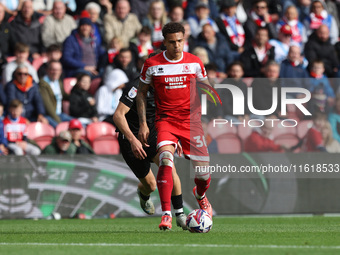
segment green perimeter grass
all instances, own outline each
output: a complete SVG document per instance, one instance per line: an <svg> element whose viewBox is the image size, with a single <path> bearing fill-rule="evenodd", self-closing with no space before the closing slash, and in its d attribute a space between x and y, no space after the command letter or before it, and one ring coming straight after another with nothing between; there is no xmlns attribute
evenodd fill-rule
<svg viewBox="0 0 340 255"><path fill-rule="evenodd" d="M340 254L340 217L329 217L316 216L312 217L214 217L214 224L212 230L206 234L196 234L183 231L173 223L173 230L165 232L158 230L159 217L85 220L23 220L0 220L0 255L15 254L26 254L31 255L46 254L50 255L59 254L70 254L79 255L96 254L100 255L109 254L208 254L244 254L248 255L257 254L282 254L286 255L297 254L311 255L316 254ZM54 243L63 244L67 243L94 244L125 244L120 246L76 246L54 245L50 246L26 245L24 243ZM166 244L171 245L166 247L158 246L152 246L152 244ZM129 246L129 244L145 244L151 246ZM196 247L185 246L197 244L202 246ZM204 245L217 245L213 247L204 247ZM221 245L232 245L229 247L221 247ZM271 247L267 245L276 245L281 247Z"/></svg>

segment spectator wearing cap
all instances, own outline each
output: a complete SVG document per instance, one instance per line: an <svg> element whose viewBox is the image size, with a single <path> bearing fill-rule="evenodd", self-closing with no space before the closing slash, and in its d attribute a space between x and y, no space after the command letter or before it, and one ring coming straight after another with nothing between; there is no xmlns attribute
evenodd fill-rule
<svg viewBox="0 0 340 255"><path fill-rule="evenodd" d="M69 121L73 118L66 114L62 110L62 104L63 100L69 100L69 95L65 91L63 85L63 81L61 80L62 68L62 64L58 61L52 61L48 63L47 74L40 80L39 85L39 89L46 111L46 117L48 120L50 125L56 128L59 122L65 121Z"/></svg>
<svg viewBox="0 0 340 255"><path fill-rule="evenodd" d="M288 53L291 42L292 35L292 31L291 27L287 24L283 25L283 27L282 25L278 34L278 39L273 39L269 40L269 44L271 44L274 48L275 46L275 61L280 64L283 60L287 58Z"/></svg>
<svg viewBox="0 0 340 255"><path fill-rule="evenodd" d="M285 10L284 15L281 20L280 19L277 26L278 28L278 32L284 25L288 25L291 27L292 33L292 39L291 37L292 42L299 44L302 49L307 40L306 28L304 26L299 20L299 16L297 8L293 5L291 5Z"/></svg>
<svg viewBox="0 0 340 255"><path fill-rule="evenodd" d="M57 0L53 2L52 14L46 17L42 26L42 37L43 43L46 48L53 44L62 44L66 38L71 34L72 30L76 29L77 26L75 21L72 16L66 14L66 7L65 3L61 0Z"/></svg>
<svg viewBox="0 0 340 255"><path fill-rule="evenodd" d="M45 49L43 44L41 30L42 24L44 20L44 16L38 13L33 10L33 4L31 0L27 0L23 2L21 10L15 18L10 22L12 29L15 43L20 42L29 45L30 49L30 53L33 59L40 57L40 54L44 52Z"/></svg>
<svg viewBox="0 0 340 255"><path fill-rule="evenodd" d="M326 25L329 31L330 35L330 42L334 45L337 41L338 43L339 31L338 26L334 17L327 12L327 8L325 2L322 0L313 0L312 2L309 16L304 20L304 24L307 29L307 35L310 35L322 25Z"/></svg>
<svg viewBox="0 0 340 255"><path fill-rule="evenodd" d="M72 143L72 137L70 132L68 131L61 131L58 136L52 139L52 140L51 144L50 144L43 149L42 154L57 155L61 154L72 155L76 154L76 150L77 150L76 146Z"/></svg>
<svg viewBox="0 0 340 255"><path fill-rule="evenodd" d="M81 72L89 74L92 78L99 75L97 68L98 61L101 56L103 52L99 42L92 32L92 21L88 18L84 17L79 20L78 28L72 31L71 35L67 37L63 45L63 53L62 62L64 69L66 77L75 77L77 73L81 73Z"/></svg>
<svg viewBox="0 0 340 255"><path fill-rule="evenodd" d="M210 24L215 32L219 32L219 30L214 20L209 17L210 11L209 6L207 3L203 2L199 2L195 7L195 15L192 16L187 19L191 29L191 35L195 38L197 38L202 31L203 26L206 24Z"/></svg>
<svg viewBox="0 0 340 255"><path fill-rule="evenodd" d="M277 38L277 33L276 28L268 11L268 4L266 0L255 0L253 2L249 17L244 25L245 32L246 38L246 42L247 44L251 44L255 36L255 34L258 28L265 28L269 31L268 32L269 39Z"/></svg>
<svg viewBox="0 0 340 255"><path fill-rule="evenodd" d="M238 19L236 15L237 7L237 3L233 0L222 0L221 11L220 16L216 19L216 23L218 27L221 34L225 36L230 48L235 55L238 56L244 51L245 37L245 32L241 23Z"/></svg>
<svg viewBox="0 0 340 255"><path fill-rule="evenodd" d="M124 88L129 81L129 80L125 73L120 69L115 69L109 73L104 81L104 85L100 87L95 96L96 102L96 106L100 122L107 118L112 118L113 115L117 107Z"/></svg>
<svg viewBox="0 0 340 255"><path fill-rule="evenodd" d="M83 127L81 123L78 119L74 119L69 122L69 126L68 129L72 137L72 142L76 147L76 154L94 154L94 152L91 146L80 137L82 137L82 133Z"/></svg>
<svg viewBox="0 0 340 255"><path fill-rule="evenodd" d="M138 19L136 15L130 12L130 4L128 0L118 0L115 7L114 14L106 14L104 17L105 40L108 45L112 38L117 36L121 38L123 43L123 47L129 47L129 41L135 37L136 37L140 30L141 30L142 26Z"/></svg>

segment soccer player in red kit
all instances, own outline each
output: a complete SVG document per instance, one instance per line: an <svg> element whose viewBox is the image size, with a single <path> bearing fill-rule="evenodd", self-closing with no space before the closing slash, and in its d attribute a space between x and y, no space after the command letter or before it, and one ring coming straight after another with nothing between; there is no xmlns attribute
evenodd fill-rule
<svg viewBox="0 0 340 255"><path fill-rule="evenodd" d="M201 109L199 97L196 88L196 79L209 85L204 67L199 58L189 53L183 52L184 40L184 27L179 23L170 22L164 26L162 30L166 51L159 54L146 60L141 72L140 83L137 95L137 105L140 125L139 134L139 138L144 146L148 146L147 141L149 131L146 120L146 96L150 86L154 86L154 94L156 106L156 118L157 144L160 165L157 177L157 185L159 192L163 214L161 222L159 226L161 230L171 229L172 225L171 208L171 192L173 187L172 172L174 153L176 149L177 142L180 141L183 148L183 152L186 157L192 160L195 170L195 185L193 192L199 204L200 208L206 210L212 217L212 208L205 194L206 191L209 187L211 178L210 173L205 170L209 164L209 155L205 141L201 123Z"/></svg>

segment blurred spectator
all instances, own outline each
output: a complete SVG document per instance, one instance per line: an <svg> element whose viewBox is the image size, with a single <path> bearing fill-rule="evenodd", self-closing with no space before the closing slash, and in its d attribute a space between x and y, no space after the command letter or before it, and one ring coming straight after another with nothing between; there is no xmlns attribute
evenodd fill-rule
<svg viewBox="0 0 340 255"><path fill-rule="evenodd" d="M217 67L215 64L208 64L204 66L207 74L208 80L210 85L213 87L221 81L218 76Z"/></svg>
<svg viewBox="0 0 340 255"><path fill-rule="evenodd" d="M268 42L269 39L268 34L268 29L264 27L259 27L256 32L252 46L247 49L242 53L240 57L240 61L244 64L245 77L264 77L264 68L268 61L275 59L275 48L271 46Z"/></svg>
<svg viewBox="0 0 340 255"><path fill-rule="evenodd" d="M329 114L328 119L331 125L332 129L333 136L339 143L340 141L340 94L337 94L336 96L334 108L332 110Z"/></svg>
<svg viewBox="0 0 340 255"><path fill-rule="evenodd" d="M105 40L107 44L109 43L112 38L118 36L122 39L124 48L129 46L129 42L132 38L136 37L140 30L142 26L139 21L136 15L130 12L130 6L129 1L125 0L118 0L116 4L114 13L113 15L109 14L105 15L104 19L105 35Z"/></svg>
<svg viewBox="0 0 340 255"><path fill-rule="evenodd" d="M38 77L37 72L33 66L28 62L29 52L29 46L25 44L21 43L16 43L14 50L14 54L16 58L15 60L5 65L2 76L2 81L4 85L10 81L11 81L13 77L13 73L17 66L21 64L25 64L27 66L29 74L32 76L35 82L39 82L39 78Z"/></svg>
<svg viewBox="0 0 340 255"><path fill-rule="evenodd" d="M47 58L47 62L44 63L39 67L38 72L39 80L47 74L47 70L48 62L53 61L60 61L62 56L62 50L61 45L53 44L48 47L47 46L46 54ZM65 76L64 73L62 73L61 78L62 80Z"/></svg>
<svg viewBox="0 0 340 255"><path fill-rule="evenodd" d="M107 66L105 71L104 80L108 79L107 78L107 75L109 75L113 69L118 68L124 71L129 80L124 89L124 91L128 91L131 89L132 83L135 79L135 78L139 76L139 72L137 70L136 64L133 58L132 51L128 48L124 48L122 49L121 49L118 55L114 60L114 64L112 65Z"/></svg>
<svg viewBox="0 0 340 255"><path fill-rule="evenodd" d="M205 24L202 29L202 32L197 41L197 45L202 47L206 49L208 53L210 63L215 63L217 67L219 72L225 73L227 67L233 60L233 56L231 55L231 51L228 45L226 40L223 35L214 31L213 27L209 24Z"/></svg>
<svg viewBox="0 0 340 255"><path fill-rule="evenodd" d="M17 99L15 99L10 102L9 107L9 114L5 118L3 122L4 124L5 135L7 139L8 143L8 149L16 155L22 155L26 154L33 155L40 155L40 148L32 144L27 141L26 131L27 125L27 119L21 116L23 112L23 105L21 101Z"/></svg>
<svg viewBox="0 0 340 255"><path fill-rule="evenodd" d="M209 17L210 11L209 6L207 3L203 2L198 2L195 7L195 14L187 19L191 29L191 33L194 38L197 38L202 31L203 26L206 24L210 24L215 32L218 32L219 30L215 22L212 18Z"/></svg>
<svg viewBox="0 0 340 255"><path fill-rule="evenodd" d="M75 21L72 16L66 14L66 7L65 3L61 0L57 0L53 2L52 14L46 17L42 26L42 37L43 43L46 48L53 44L62 44L65 40L77 26Z"/></svg>
<svg viewBox="0 0 340 255"><path fill-rule="evenodd" d="M321 112L317 112L312 115L313 125L308 131L306 135L303 139L301 151L302 152L303 152L326 151L324 141L321 132L325 125L327 121L327 115Z"/></svg>
<svg viewBox="0 0 340 255"><path fill-rule="evenodd" d="M2 70L7 62L6 57L12 53L13 47L13 33L10 25L5 19L5 10L4 6L0 3L0 70Z"/></svg>
<svg viewBox="0 0 340 255"><path fill-rule="evenodd" d="M247 105L247 86L242 80L243 75L244 73L243 68L243 64L240 62L234 62L228 67L227 72L228 77L220 83L223 84L230 84L235 86L240 89L243 93L245 99L244 102L245 116L233 116L233 96L230 90L226 89L220 89L217 91L220 96L222 103L218 108L217 112L218 118L223 118L229 120L233 119L235 121L246 119L248 119L249 111Z"/></svg>
<svg viewBox="0 0 340 255"><path fill-rule="evenodd" d="M276 110L273 114L277 116L281 115L280 114L281 102L281 83L279 79L280 69L280 65L274 61L269 61L265 68L265 78L259 79L254 79L254 80L251 86L253 90L253 96L252 94L253 107L257 110L268 110L272 108L273 104L273 100L274 96L273 88L277 88L277 105Z"/></svg>
<svg viewBox="0 0 340 255"><path fill-rule="evenodd" d="M192 54L198 57L199 57L203 64L204 65L206 65L210 63L208 54L207 50L203 47L198 46L193 49Z"/></svg>
<svg viewBox="0 0 340 255"><path fill-rule="evenodd" d="M183 50L184 52L188 52L192 53L192 52L196 45L196 41L194 37L191 34L191 29L189 23L186 21L184 21L180 24L182 24L185 30L184 39L184 46Z"/></svg>
<svg viewBox="0 0 340 255"><path fill-rule="evenodd" d="M0 112L0 119L3 115L4 111L3 107L4 109L4 107L7 103L6 99L6 95L2 85L0 85L0 105L1 105L0 109L1 107Z"/></svg>
<svg viewBox="0 0 340 255"><path fill-rule="evenodd" d="M69 126L68 129L72 137L72 142L76 147L76 154L94 154L94 152L91 146L81 138L82 136L82 129L83 129L82 125L80 121L76 119L74 119L69 122Z"/></svg>
<svg viewBox="0 0 340 255"><path fill-rule="evenodd" d="M325 25L321 25L309 38L305 46L305 55L310 64L315 60L319 59L323 61L325 65L325 74L329 77L334 77L338 71L338 67L339 63L336 54L335 47L331 44L329 34L329 28Z"/></svg>
<svg viewBox="0 0 340 255"><path fill-rule="evenodd" d="M323 61L319 60L315 60L311 65L310 78L310 84L309 88L308 88L312 95L312 97L309 103L309 109L312 114L317 111L325 112L328 113L330 108L334 105L335 99L335 95L333 89L330 84L328 78L324 74L325 69Z"/></svg>
<svg viewBox="0 0 340 255"><path fill-rule="evenodd" d="M42 152L42 154L56 155L61 154L72 155L76 154L76 149L77 151L76 145L72 143L72 137L69 131L63 131L59 132L59 135L52 139L52 141L50 145L46 146Z"/></svg>
<svg viewBox="0 0 340 255"><path fill-rule="evenodd" d="M107 118L112 118L115 111L117 107L125 85L129 81L127 76L122 70L118 69L113 69L104 81L104 85L100 87L95 96L96 102L96 106L99 117L99 121L102 121Z"/></svg>
<svg viewBox="0 0 340 255"><path fill-rule="evenodd" d="M45 110L39 90L38 86L33 80L32 76L29 75L28 70L26 64L19 64L15 71L13 80L6 85L6 91L7 101L8 105L13 99L18 99L23 103L24 107L23 115L22 116L32 122L39 121L39 122L48 123L48 120L44 116Z"/></svg>
<svg viewBox="0 0 340 255"><path fill-rule="evenodd" d="M0 2L4 7L5 11L11 15L16 16L18 10L21 10L22 6L22 2L23 4L24 0L0 0Z"/></svg>
<svg viewBox="0 0 340 255"><path fill-rule="evenodd" d="M268 32L268 36L270 39L277 38L277 34L276 29L274 23L272 23L272 18L268 11L268 5L266 0L257 0L253 1L251 12L249 17L244 25L244 28L246 37L246 41L248 45L252 43L252 41L256 35L255 35L258 30L258 28L266 28Z"/></svg>
<svg viewBox="0 0 340 255"><path fill-rule="evenodd" d="M329 122L327 121L324 126L321 130L323 141L324 139L324 144L327 152L332 153L340 153L340 143L336 140L333 138L332 129L332 128Z"/></svg>
<svg viewBox="0 0 340 255"><path fill-rule="evenodd" d="M286 24L282 26L281 27L278 34L278 39L273 39L269 40L269 44L271 44L275 49L275 61L279 63L280 63L285 59L286 59L288 54L292 36L292 31L291 27L287 24Z"/></svg>
<svg viewBox="0 0 340 255"><path fill-rule="evenodd" d="M278 29L281 29L284 25L288 25L291 27L292 31L292 42L298 43L302 48L304 48L303 47L307 40L307 34L306 29L303 24L299 21L298 11L296 7L292 5L288 6L284 13L284 15L282 19L278 22Z"/></svg>
<svg viewBox="0 0 340 255"><path fill-rule="evenodd" d="M21 11L17 15L10 24L11 24L14 38L15 42L20 42L29 45L30 51L31 56L32 55L33 59L40 57L40 54L44 52L45 50L42 40L42 35L41 30L42 24L44 20L44 16L41 14L34 11L33 9L32 0L27 0L23 2Z"/></svg>
<svg viewBox="0 0 340 255"><path fill-rule="evenodd" d="M46 111L46 117L50 125L56 128L57 124L63 121L69 121L73 118L62 112L62 100L69 100L69 95L65 92L62 79L61 81L62 67L60 61L50 61L48 65L47 74L40 81L39 85L39 89Z"/></svg>
<svg viewBox="0 0 340 255"><path fill-rule="evenodd" d="M118 37L113 37L109 43L107 52L103 57L99 64L100 66L99 70L100 69L105 69L106 66L112 64L113 64L115 58L123 47L122 40Z"/></svg>
<svg viewBox="0 0 340 255"><path fill-rule="evenodd" d="M260 127L258 127L254 128L250 136L246 139L245 144L245 149L244 147L245 152L283 152L288 149L286 146L277 144L274 142L272 134L274 128L273 125L274 121L271 121L271 117L270 116L267 120L263 121L265 123Z"/></svg>
<svg viewBox="0 0 340 255"><path fill-rule="evenodd" d="M210 11L209 10L209 15L212 20L213 20L218 17L218 8L216 4L216 1L212 0L190 0L185 1L180 1L182 2L182 6L183 8L183 3L186 2L187 4L185 8L185 19L187 19L192 16L194 16L197 6L201 4L205 4ZM168 2L172 2L169 0L168 0Z"/></svg>
<svg viewBox="0 0 340 255"><path fill-rule="evenodd" d="M7 144L8 144L7 140L5 136L4 129L4 125L2 119L0 119L0 155L8 155L8 151ZM0 104L2 107L1 103Z"/></svg>
<svg viewBox="0 0 340 255"><path fill-rule="evenodd" d="M67 37L63 45L63 52L62 61L66 77L74 77L77 73L81 72L85 72L94 77L99 75L97 68L98 61L102 53L101 47L97 38L93 35L92 30L92 21L88 18L81 18L79 21L78 28L72 31L71 35Z"/></svg>
<svg viewBox="0 0 340 255"><path fill-rule="evenodd" d="M91 19L93 26L92 24L93 33L96 38L98 43L104 48L106 48L105 46L106 44L104 40L104 36L105 32L104 25L102 20L100 17L101 9L100 5L94 2L89 2L85 7L85 11L89 14L89 18Z"/></svg>
<svg viewBox="0 0 340 255"><path fill-rule="evenodd" d="M161 0L153 0L150 4L149 11L146 17L146 18L143 19L142 24L144 26L148 26L151 30L151 38L152 44L155 49L160 49L162 45L163 41L162 29L165 24L169 22L168 21L167 15L165 9L164 2Z"/></svg>
<svg viewBox="0 0 340 255"><path fill-rule="evenodd" d="M171 22L175 22L180 23L184 21L184 12L183 7L178 5L179 6L174 6L170 9L169 14L170 15L168 15Z"/></svg>
<svg viewBox="0 0 340 255"><path fill-rule="evenodd" d="M91 83L91 77L86 74L79 74L77 77L77 81L76 85L72 88L70 96L70 115L73 117L78 118L83 125L84 126L92 122L97 122L98 120L96 106L96 101L88 91L90 87Z"/></svg>
<svg viewBox="0 0 340 255"><path fill-rule="evenodd" d="M219 29L220 33L224 35L228 43L230 48L235 55L234 60L238 58L240 53L244 52L245 36L245 32L241 23L238 19L236 15L237 7L237 3L233 0L225 0L222 2L220 18L219 16L216 20L216 23Z"/></svg>
<svg viewBox="0 0 340 255"><path fill-rule="evenodd" d="M296 46L290 46L287 58L281 63L280 78L285 78L283 79L282 80L282 87L297 87L304 88L308 89L309 85L309 79L307 79L309 76L304 63L303 57L301 55L299 46L295 45ZM290 95L295 97L298 95L296 94L292 95Z"/></svg>
<svg viewBox="0 0 340 255"><path fill-rule="evenodd" d="M146 17L149 9L150 3L153 1L151 0L132 0L134 1L130 1L131 7L131 13L135 14L137 16L138 20L141 20Z"/></svg>
<svg viewBox="0 0 340 255"><path fill-rule="evenodd" d="M310 13L309 17L306 18L304 22L307 29L307 35L313 34L311 33L316 30L323 24L328 28L330 36L330 40L331 44L335 44L338 40L339 34L339 30L336 21L333 16L328 13L327 10L324 0L313 0L311 6Z"/></svg>
<svg viewBox="0 0 340 255"><path fill-rule="evenodd" d="M135 53L135 58L137 59L141 57L147 56L154 51L154 49L152 45L151 36L151 29L147 26L143 26L139 34L138 34L136 43L131 45L133 53L134 51Z"/></svg>

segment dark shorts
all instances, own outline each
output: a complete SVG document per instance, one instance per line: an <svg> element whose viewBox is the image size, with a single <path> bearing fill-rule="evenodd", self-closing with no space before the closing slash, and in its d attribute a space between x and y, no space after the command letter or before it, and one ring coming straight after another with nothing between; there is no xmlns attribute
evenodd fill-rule
<svg viewBox="0 0 340 255"><path fill-rule="evenodd" d="M131 149L131 146L128 140L123 138L124 137L120 134L119 133L118 139L122 155L127 164L133 172L137 178L144 178L149 172L152 160L156 155L157 153L157 147L156 149L157 141L157 136L155 130L150 130L150 136L149 134L148 144L151 146L144 149L147 154L147 158L146 158L142 160L136 158L133 153Z"/></svg>

